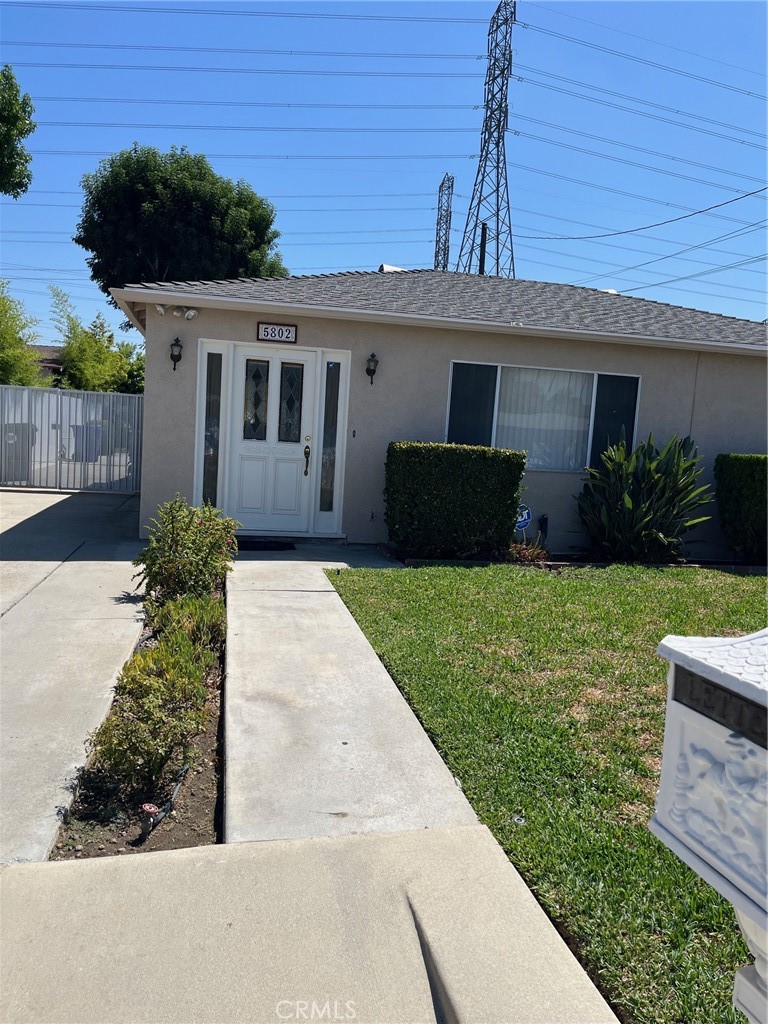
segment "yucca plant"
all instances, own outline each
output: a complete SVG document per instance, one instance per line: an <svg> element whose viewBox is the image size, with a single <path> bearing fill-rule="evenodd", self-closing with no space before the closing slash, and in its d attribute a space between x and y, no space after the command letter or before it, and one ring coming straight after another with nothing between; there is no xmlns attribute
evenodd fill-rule
<svg viewBox="0 0 768 1024"><path fill-rule="evenodd" d="M602 468L587 468L589 476L577 500L579 517L597 554L611 561L634 562L663 562L679 556L683 535L697 525L708 520L711 516L694 516L695 512L712 500L709 486L698 484L701 472L697 450L691 438L678 439L675 435L658 451L651 434L646 442L641 442L634 451L628 452L624 437L615 445L609 446L601 456Z"/></svg>

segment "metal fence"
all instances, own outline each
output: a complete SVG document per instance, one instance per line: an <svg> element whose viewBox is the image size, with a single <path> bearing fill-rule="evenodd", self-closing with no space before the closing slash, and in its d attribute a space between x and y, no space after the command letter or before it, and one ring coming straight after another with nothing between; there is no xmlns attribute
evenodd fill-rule
<svg viewBox="0 0 768 1024"><path fill-rule="evenodd" d="M11 386L0 386L0 485L51 489L137 492L140 486L143 404L143 396Z"/></svg>

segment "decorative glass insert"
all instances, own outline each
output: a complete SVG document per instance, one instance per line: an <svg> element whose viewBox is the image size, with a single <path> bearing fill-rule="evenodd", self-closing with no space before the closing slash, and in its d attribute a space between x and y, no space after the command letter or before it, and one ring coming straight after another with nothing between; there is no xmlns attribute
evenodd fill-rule
<svg viewBox="0 0 768 1024"><path fill-rule="evenodd" d="M278 431L278 438L280 442L296 443L300 442L301 428L304 366L300 363L281 363L280 397Z"/></svg>
<svg viewBox="0 0 768 1024"><path fill-rule="evenodd" d="M217 505L217 492L219 449L222 360L221 353L208 353L207 358L205 398L205 419L202 488L202 501Z"/></svg>
<svg viewBox="0 0 768 1024"><path fill-rule="evenodd" d="M325 398L322 443L322 457L320 487L320 512L333 512L337 441L338 411L339 401L340 363L328 361L326 365Z"/></svg>
<svg viewBox="0 0 768 1024"><path fill-rule="evenodd" d="M269 362L262 360L246 359L243 439L266 441L268 403Z"/></svg>

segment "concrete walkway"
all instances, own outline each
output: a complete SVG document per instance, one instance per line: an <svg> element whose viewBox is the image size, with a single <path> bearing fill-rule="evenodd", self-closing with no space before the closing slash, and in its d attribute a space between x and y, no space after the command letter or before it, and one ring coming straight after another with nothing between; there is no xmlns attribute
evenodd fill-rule
<svg viewBox="0 0 768 1024"><path fill-rule="evenodd" d="M0 615L0 843L0 862L46 859L60 823L56 809L71 803L70 781L85 759L84 744L87 734L98 726L107 712L116 675L132 649L140 633L139 605L127 598L133 590L131 561L139 550L137 499L127 495L69 494L0 490Z"/></svg>
<svg viewBox="0 0 768 1024"><path fill-rule="evenodd" d="M477 824L472 809L407 704L323 571L324 567L366 566L399 571L369 548L300 544L295 552L240 556L227 584L228 624L225 706L226 766L225 789L225 841L289 839Z"/></svg>
<svg viewBox="0 0 768 1024"><path fill-rule="evenodd" d="M371 1024L617 1024L613 1016L485 827L469 827L334 838L235 844L119 858L10 866L1 875L3 957L0 961L0 1019L6 1024L274 1024L284 1021L352 1021Z"/></svg>

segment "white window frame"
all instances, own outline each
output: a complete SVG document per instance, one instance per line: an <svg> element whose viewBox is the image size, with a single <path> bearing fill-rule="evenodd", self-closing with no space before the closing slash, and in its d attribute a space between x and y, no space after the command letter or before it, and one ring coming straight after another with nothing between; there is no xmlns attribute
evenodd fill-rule
<svg viewBox="0 0 768 1024"><path fill-rule="evenodd" d="M496 368L496 387L491 435L491 447L496 447L501 370L505 368L528 370L590 374L593 378L589 425L586 449L584 453L585 468L592 448L598 379L599 375L608 376L628 377L637 381L637 393L634 414L634 425L632 438L628 440L634 450L636 442L642 382L642 375L622 372L589 370L576 367L533 366L520 364L511 364L469 359L450 360L446 412L444 428L444 438L447 443L450 415L454 365L458 364L492 366ZM584 470L554 469L544 469L526 466L526 473L556 473L569 474L580 473Z"/></svg>

